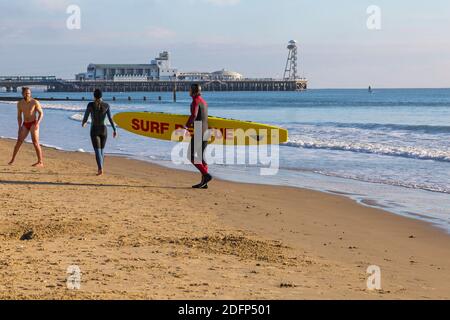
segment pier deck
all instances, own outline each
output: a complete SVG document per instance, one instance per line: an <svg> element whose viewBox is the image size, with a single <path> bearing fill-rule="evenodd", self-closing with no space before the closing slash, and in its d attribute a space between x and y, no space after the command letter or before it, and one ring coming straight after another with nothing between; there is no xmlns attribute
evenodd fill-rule
<svg viewBox="0 0 450 320"><path fill-rule="evenodd" d="M291 80L264 80L255 79L232 81L139 81L108 81L104 80L86 81L63 80L50 77L39 79L28 77L14 78L0 77L0 87L6 88L6 92L17 92L18 88L25 86L45 86L49 92L91 92L97 88L107 92L161 92L184 91L189 91L190 86L194 83L198 83L202 85L204 91L301 91L307 89L307 79Z"/></svg>

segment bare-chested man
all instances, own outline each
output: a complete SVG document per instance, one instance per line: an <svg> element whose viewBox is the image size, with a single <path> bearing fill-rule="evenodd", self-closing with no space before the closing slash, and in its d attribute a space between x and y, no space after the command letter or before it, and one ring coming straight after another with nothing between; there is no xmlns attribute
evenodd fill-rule
<svg viewBox="0 0 450 320"><path fill-rule="evenodd" d="M31 131L32 141L39 161L32 166L36 167L44 167L43 161L42 150L39 141L39 126L43 118L43 111L39 102L31 97L31 92L30 88L24 87L22 90L22 95L24 99L18 102L17 107L17 117L19 129L17 142L9 165L13 164L19 151L21 146ZM37 113L39 117L35 117Z"/></svg>

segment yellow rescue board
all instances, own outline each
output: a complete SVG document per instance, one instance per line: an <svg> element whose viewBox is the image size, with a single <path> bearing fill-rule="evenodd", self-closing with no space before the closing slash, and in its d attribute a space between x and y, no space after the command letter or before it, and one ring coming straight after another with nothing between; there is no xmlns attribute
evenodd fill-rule
<svg viewBox="0 0 450 320"><path fill-rule="evenodd" d="M213 117L208 117L209 134L205 139L210 143L232 145L251 145L280 144L288 141L288 131L282 128L258 123ZM116 114L113 118L115 123L123 129L135 134L162 140L175 141L186 141L186 132L183 128L190 116L183 115L149 112L125 112Z"/></svg>

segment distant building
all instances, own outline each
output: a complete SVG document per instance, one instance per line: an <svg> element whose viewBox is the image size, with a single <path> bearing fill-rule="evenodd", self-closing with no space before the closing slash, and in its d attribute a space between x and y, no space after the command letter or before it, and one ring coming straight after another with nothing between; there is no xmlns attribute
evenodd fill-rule
<svg viewBox="0 0 450 320"><path fill-rule="evenodd" d="M192 81L198 81L209 80L210 78L210 73L206 72L181 72L178 74L178 78L179 80Z"/></svg>
<svg viewBox="0 0 450 320"><path fill-rule="evenodd" d="M125 81L136 81L159 80L172 80L176 78L177 74L177 69L171 68L170 63L170 57L168 51L163 51L156 59L152 60L150 64L89 64L86 73L81 73L76 75L76 80L102 80Z"/></svg>
<svg viewBox="0 0 450 320"><path fill-rule="evenodd" d="M166 50L148 64L89 64L86 72L77 74L75 77L77 81L90 80L128 81L144 81L155 80L166 81L175 80L198 81L225 81L242 80L244 77L239 73L231 71L223 70L210 73L208 72L180 72L176 69L171 67L170 59L170 55Z"/></svg>
<svg viewBox="0 0 450 320"><path fill-rule="evenodd" d="M223 70L210 73L206 72L182 72L178 74L178 80L195 81L215 81L213 80L222 81L232 81L243 80L244 76L236 72L231 71L227 71L223 69Z"/></svg>
<svg viewBox="0 0 450 320"><path fill-rule="evenodd" d="M133 74L129 75L114 75L113 81L127 81L125 82L135 81L139 82L140 81L148 81L148 76L146 75L140 75Z"/></svg>
<svg viewBox="0 0 450 320"><path fill-rule="evenodd" d="M236 72L230 71L224 69L222 70L211 73L211 80L217 80L232 81L241 80L244 78L243 75L240 74Z"/></svg>

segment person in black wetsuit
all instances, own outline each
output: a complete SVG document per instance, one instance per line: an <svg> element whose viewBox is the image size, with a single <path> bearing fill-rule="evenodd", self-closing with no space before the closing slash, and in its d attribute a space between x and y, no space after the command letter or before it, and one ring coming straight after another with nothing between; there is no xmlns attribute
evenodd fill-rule
<svg viewBox="0 0 450 320"><path fill-rule="evenodd" d="M105 124L106 117L107 117L113 129L113 137L116 138L117 136L117 131L114 123L111 116L110 105L102 101L102 94L101 90L97 89L94 92L95 101L89 103L86 109L83 121L81 126L85 127L88 120L89 116L91 117L91 130L90 132L92 144L95 152L98 167L98 171L97 176L103 175L104 161L104 149L106 144L107 138L107 128Z"/></svg>
<svg viewBox="0 0 450 320"><path fill-rule="evenodd" d="M190 96L192 97L192 101L190 109L191 114L184 128L187 130L193 126L195 122L201 122L203 137L198 137L192 136L189 147L188 156L191 163L202 173L202 179L199 184L192 186L192 188L199 189L208 189L208 184L213 178L208 172L208 166L205 160L204 155L205 150L209 142L205 140L205 134L208 129L208 105L201 95L201 87L197 84L193 84L190 89ZM196 143L202 144L197 146Z"/></svg>

